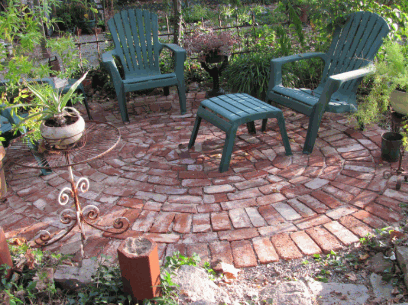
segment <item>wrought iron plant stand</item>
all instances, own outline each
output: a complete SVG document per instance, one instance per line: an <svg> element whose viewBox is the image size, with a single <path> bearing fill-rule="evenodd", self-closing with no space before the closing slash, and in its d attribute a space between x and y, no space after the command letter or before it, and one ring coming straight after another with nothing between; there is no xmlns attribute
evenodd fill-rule
<svg viewBox="0 0 408 305"><path fill-rule="evenodd" d="M79 141L63 148L56 148L56 146L48 144L44 139L35 144L31 141L26 139L24 135L14 140L7 150L7 154L15 165L25 167L42 169L44 168L49 169L68 168L70 187L64 187L60 192L58 198L58 203L63 206L71 202L75 209L66 208L60 214L60 222L67 226L63 231L53 235L49 232L45 230L39 231L35 241L37 245L42 247L50 245L62 239L68 234L78 225L81 235L81 253L83 257L83 248L86 237L83 224L85 223L94 228L102 231L117 234L125 232L129 227L129 220L124 217L120 217L114 220L112 227L99 226L95 223L98 220L100 211L98 207L94 205L88 205L82 208L78 194L88 192L90 185L89 179L82 177L76 181L72 169L75 165L86 163L99 158L111 151L118 143L120 139L120 133L118 129L111 124L94 121L88 121L83 135Z"/></svg>

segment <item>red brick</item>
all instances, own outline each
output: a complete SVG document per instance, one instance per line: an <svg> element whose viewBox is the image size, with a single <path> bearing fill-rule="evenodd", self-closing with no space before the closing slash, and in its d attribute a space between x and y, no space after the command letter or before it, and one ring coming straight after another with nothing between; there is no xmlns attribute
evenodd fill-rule
<svg viewBox="0 0 408 305"><path fill-rule="evenodd" d="M369 204L375 200L378 195L379 194L369 191L365 190L351 201L350 203L360 208L364 208L365 207Z"/></svg>
<svg viewBox="0 0 408 305"><path fill-rule="evenodd" d="M280 171L278 175L287 179L290 179L294 177L302 175L302 174L305 170L306 167L301 165L294 164Z"/></svg>
<svg viewBox="0 0 408 305"><path fill-rule="evenodd" d="M274 209L272 205L266 205L265 206L261 206L258 210L259 212L269 225L275 225L279 223L285 222L285 219Z"/></svg>
<svg viewBox="0 0 408 305"><path fill-rule="evenodd" d="M132 230L146 232L148 232L154 221L158 213L153 211L143 210L139 216L139 217L135 222L132 228Z"/></svg>
<svg viewBox="0 0 408 305"><path fill-rule="evenodd" d="M153 168L146 173L149 175L158 176L174 178L177 178L177 172L174 172L170 170L155 169Z"/></svg>
<svg viewBox="0 0 408 305"><path fill-rule="evenodd" d="M275 203L281 201L286 200L286 197L279 193L274 193L269 195L258 197L257 199L257 203L260 205L266 205Z"/></svg>
<svg viewBox="0 0 408 305"><path fill-rule="evenodd" d="M252 227L251 221L243 208L238 208L240 209L235 209L229 210L229 216L234 227L234 228L238 229L239 228L245 228Z"/></svg>
<svg viewBox="0 0 408 305"><path fill-rule="evenodd" d="M297 197L297 201L298 200L310 208L317 213L321 214L325 213L328 209L328 207L315 198L309 195L305 195L303 196Z"/></svg>
<svg viewBox="0 0 408 305"><path fill-rule="evenodd" d="M178 174L180 179L204 179L208 178L207 174L205 172L201 171L180 171Z"/></svg>
<svg viewBox="0 0 408 305"><path fill-rule="evenodd" d="M149 232L154 233L164 233L168 232L168 230L175 216L175 213L163 212L161 212L156 216L155 221L152 227L150 228Z"/></svg>
<svg viewBox="0 0 408 305"><path fill-rule="evenodd" d="M186 255L186 250L187 248L185 244L169 244L166 249L166 253L165 256L174 256L172 255L176 252L180 252L179 253L184 256Z"/></svg>
<svg viewBox="0 0 408 305"><path fill-rule="evenodd" d="M253 249L250 241L246 240L242 240L238 241L235 241L231 242L232 253L233 255L234 260L234 264L236 268L248 267L252 267L257 266L257 261L256 256Z"/></svg>
<svg viewBox="0 0 408 305"><path fill-rule="evenodd" d="M183 234L190 233L192 222L192 215L182 213L184 214L176 214L175 216L173 230L175 232L181 233Z"/></svg>
<svg viewBox="0 0 408 305"><path fill-rule="evenodd" d="M109 187L103 191L104 194L116 196L121 196L126 197L134 194L135 192L135 190L130 190L125 188L113 187Z"/></svg>
<svg viewBox="0 0 408 305"><path fill-rule="evenodd" d="M299 232L295 232L290 235L291 238L304 255L310 255L323 253L319 247L310 237L305 231L297 231Z"/></svg>
<svg viewBox="0 0 408 305"><path fill-rule="evenodd" d="M320 190L316 190L311 193L312 196L330 208L333 209L337 207L342 205L339 201L331 196Z"/></svg>
<svg viewBox="0 0 408 305"><path fill-rule="evenodd" d="M331 221L332 220L325 215L317 215L308 218L302 219L298 221L293 222L298 228L302 230L312 227L320 225Z"/></svg>
<svg viewBox="0 0 408 305"><path fill-rule="evenodd" d="M280 258L287 260L296 259L300 258L303 256L302 254L296 246L294 242L292 241L287 233L281 233L271 237L271 240Z"/></svg>
<svg viewBox="0 0 408 305"><path fill-rule="evenodd" d="M335 180L335 179L342 170L342 167L338 166L327 166L323 171L319 178L330 180ZM337 158L334 163L338 162Z"/></svg>
<svg viewBox="0 0 408 305"><path fill-rule="evenodd" d="M209 244L209 246L211 254L211 265L212 265L220 261L221 261L228 264L233 264L233 259L231 247L229 242L225 241L226 242L213 242Z"/></svg>
<svg viewBox="0 0 408 305"><path fill-rule="evenodd" d="M345 184L363 189L366 188L370 181L353 178L347 176L341 175L339 175L335 180L335 182Z"/></svg>
<svg viewBox="0 0 408 305"><path fill-rule="evenodd" d="M201 201L203 201L201 196L183 195L170 195L168 199L169 204L170 203L189 204L200 204L204 203Z"/></svg>
<svg viewBox="0 0 408 305"><path fill-rule="evenodd" d="M221 206L223 210L228 210L238 208L244 208L252 206L257 206L256 201L253 197L252 199L247 199L239 200L224 202L221 203Z"/></svg>
<svg viewBox="0 0 408 305"><path fill-rule="evenodd" d="M365 224L354 217L349 215L345 216L340 219L340 223L355 234L356 235L360 237L364 237L368 234L373 232L373 230Z"/></svg>
<svg viewBox="0 0 408 305"><path fill-rule="evenodd" d="M257 237L252 240L254 249L261 264L266 264L271 262L275 262L279 261L279 257L270 240L268 237Z"/></svg>
<svg viewBox="0 0 408 305"><path fill-rule="evenodd" d="M375 203L371 203L364 209L368 212L383 219L388 222L396 222L400 221L403 217L404 216L400 213L395 212L390 209L383 206Z"/></svg>
<svg viewBox="0 0 408 305"><path fill-rule="evenodd" d="M245 181L245 179L243 177L239 176L229 176L220 178L214 179L212 179L213 184L216 185L231 184L243 181Z"/></svg>
<svg viewBox="0 0 408 305"><path fill-rule="evenodd" d="M331 234L326 230L320 227L313 227L315 228L310 228L306 230L306 232L316 243L322 250L325 253L330 253L333 249L333 251L337 251L343 248L342 244L340 242L335 236Z"/></svg>
<svg viewBox="0 0 408 305"><path fill-rule="evenodd" d="M341 241L342 243L343 244L347 246L357 242L359 241L359 238L357 237L351 232L336 221L335 221L328 223L324 224L324 227Z"/></svg>
<svg viewBox="0 0 408 305"><path fill-rule="evenodd" d="M203 265L204 263L209 261L209 254L208 245L205 243L200 243L198 244L187 244L186 246L187 250L186 252L187 256L191 257L194 253L198 255L200 257L201 261L200 260L200 265Z"/></svg>
<svg viewBox="0 0 408 305"><path fill-rule="evenodd" d="M220 240L225 240L232 241L244 239L250 239L259 235L258 231L254 228L244 228L246 229L241 229L226 231L219 231L218 234Z"/></svg>
<svg viewBox="0 0 408 305"><path fill-rule="evenodd" d="M260 178L257 179L244 181L242 182L236 183L235 186L237 188L240 190L244 190L250 188L254 188L259 187L270 183L264 179Z"/></svg>
<svg viewBox="0 0 408 305"><path fill-rule="evenodd" d="M176 212L185 213L190 213L192 214L197 213L196 205L194 204L173 203L172 203L164 203L162 207L162 211Z"/></svg>
<svg viewBox="0 0 408 305"><path fill-rule="evenodd" d="M204 192L207 194L212 194L225 193L234 192L235 190L235 189L232 185L226 184L222 185L220 185L208 186L204 188Z"/></svg>
<svg viewBox="0 0 408 305"><path fill-rule="evenodd" d="M140 215L141 211L140 209L126 209L125 213L122 216L122 217L126 217L129 221L130 226L132 226L134 222L135 222L139 215Z"/></svg>
<svg viewBox="0 0 408 305"><path fill-rule="evenodd" d="M215 231L230 230L231 228L228 212L221 212L217 213L211 213L211 220L213 231Z"/></svg>
<svg viewBox="0 0 408 305"><path fill-rule="evenodd" d="M151 201L149 201L145 203L143 209L146 210L155 211L159 212L161 210L162 204L157 202Z"/></svg>
<svg viewBox="0 0 408 305"><path fill-rule="evenodd" d="M135 209L139 209L143 208L143 200L139 199L131 198L121 198L117 203L117 205L131 208Z"/></svg>
<svg viewBox="0 0 408 305"><path fill-rule="evenodd" d="M289 156L285 156L279 155L272 161L272 165L278 168L283 169L287 168L291 163L291 157Z"/></svg>
<svg viewBox="0 0 408 305"><path fill-rule="evenodd" d="M201 187L190 187L188 191L189 195L199 196L203 196L203 188Z"/></svg>
<svg viewBox="0 0 408 305"><path fill-rule="evenodd" d="M155 191L155 192L168 195L183 195L187 193L189 189L185 188L181 188L173 186L160 185L156 185L154 189Z"/></svg>
<svg viewBox="0 0 408 305"><path fill-rule="evenodd" d="M312 191L311 190L302 185L291 185L287 186L284 186L280 191L280 193L284 195L289 199L296 198L296 197L308 194Z"/></svg>
<svg viewBox="0 0 408 305"><path fill-rule="evenodd" d="M201 186L201 187L205 186L209 186L212 184L210 180L208 179L184 179L182 182L182 186L185 187L197 187Z"/></svg>
<svg viewBox="0 0 408 305"><path fill-rule="evenodd" d="M262 194L257 188L254 188L250 189L246 189L246 190L233 193L228 193L227 195L229 200L233 201L234 200L248 199L257 197L262 196Z"/></svg>
<svg viewBox="0 0 408 305"><path fill-rule="evenodd" d="M382 177L375 177L370 183L367 188L369 190L377 192L382 192L385 188L387 185L388 181Z"/></svg>
<svg viewBox="0 0 408 305"><path fill-rule="evenodd" d="M194 214L193 217L193 233L201 233L210 232L211 230L210 218L210 214L208 213L204 213L200 214Z"/></svg>
<svg viewBox="0 0 408 305"><path fill-rule="evenodd" d="M218 212L221 211L221 206L217 203L210 203L212 204L208 204L198 205L197 208L198 213Z"/></svg>
<svg viewBox="0 0 408 305"><path fill-rule="evenodd" d="M176 185L180 185L180 181L177 179L164 176L149 176L148 181L150 183L155 184L172 186Z"/></svg>
<svg viewBox="0 0 408 305"><path fill-rule="evenodd" d="M217 233L213 232L209 232L207 233L199 233L187 234L183 236L183 238L182 242L187 244L202 243L208 243L220 240L219 239Z"/></svg>
<svg viewBox="0 0 408 305"><path fill-rule="evenodd" d="M387 226L387 225L384 221L377 217L371 214L366 211L362 210L361 210L351 215L362 221L370 226L374 228L383 228Z"/></svg>
<svg viewBox="0 0 408 305"><path fill-rule="evenodd" d="M176 243L179 241L180 237L179 235L174 234L170 234L152 233L145 233L144 235L143 233L143 237L150 238L157 242L158 243Z"/></svg>
<svg viewBox="0 0 408 305"><path fill-rule="evenodd" d="M267 172L263 170L258 170L256 171L245 173L244 172L243 177L248 180L255 178L262 177L264 177L268 175L268 172Z"/></svg>
<svg viewBox="0 0 408 305"><path fill-rule="evenodd" d="M402 212L402 209L400 205L401 202L397 200L384 196L381 195L376 198L375 202L389 208L393 209L393 210L398 212Z"/></svg>

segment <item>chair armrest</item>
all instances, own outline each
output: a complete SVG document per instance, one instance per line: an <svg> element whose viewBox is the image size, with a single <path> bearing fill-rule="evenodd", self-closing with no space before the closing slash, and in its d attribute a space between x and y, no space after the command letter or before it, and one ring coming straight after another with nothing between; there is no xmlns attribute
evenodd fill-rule
<svg viewBox="0 0 408 305"><path fill-rule="evenodd" d="M342 73L330 76L319 99L317 106L325 108L327 104L331 99L331 97L340 87L345 82L361 78L365 76L374 72L376 68L370 64L370 66L363 68Z"/></svg>
<svg viewBox="0 0 408 305"><path fill-rule="evenodd" d="M184 79L184 63L186 59L186 53L185 49L175 44L162 44L162 46L174 52L175 56L175 72L178 78L179 77L183 77Z"/></svg>
<svg viewBox="0 0 408 305"><path fill-rule="evenodd" d="M114 58L112 57L117 55L116 54L115 50L111 50L102 54L101 59L102 57L102 63L111 75L115 88L116 89L118 90L122 81L119 71L117 67ZM118 88L116 87L119 86Z"/></svg>
<svg viewBox="0 0 408 305"><path fill-rule="evenodd" d="M294 62L301 60L309 59L319 57L326 61L327 56L326 53L314 52L309 52L311 53L306 53L277 58L271 60L270 69L270 79L269 84L268 91L272 90L272 88L282 83L282 66L287 63Z"/></svg>

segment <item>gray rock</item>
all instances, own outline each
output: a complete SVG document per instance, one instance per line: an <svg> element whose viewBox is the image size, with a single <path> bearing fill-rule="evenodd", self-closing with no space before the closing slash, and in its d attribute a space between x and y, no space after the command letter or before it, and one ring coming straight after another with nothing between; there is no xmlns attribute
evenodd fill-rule
<svg viewBox="0 0 408 305"><path fill-rule="evenodd" d="M398 246L395 252L397 261L401 269L404 274L404 281L406 286L408 287L408 274L407 270L408 262L408 247Z"/></svg>
<svg viewBox="0 0 408 305"><path fill-rule="evenodd" d="M314 304L313 299L305 283L301 281L294 281L290 282L285 282L281 283L277 286L269 286L264 289L260 292L260 298L264 299L272 295L273 305L290 305L294 304L299 305L310 305Z"/></svg>
<svg viewBox="0 0 408 305"><path fill-rule="evenodd" d="M377 273L383 273L384 271L393 267L393 263L389 260L385 259L383 253L380 252L375 255L375 256L371 258L370 263L370 268L372 272Z"/></svg>
<svg viewBox="0 0 408 305"><path fill-rule="evenodd" d="M226 291L218 286L208 278L208 274L202 269L197 267L187 265L183 265L178 270L173 280L175 284L179 285L178 289L181 300L181 304L210 305L216 305L220 303L224 303L231 304L230 299Z"/></svg>
<svg viewBox="0 0 408 305"><path fill-rule="evenodd" d="M74 290L82 288L92 282L92 278L96 273L98 268L98 264L95 260L89 259L84 259L82 262L82 266L80 267L65 265L58 266L55 272L54 277L54 281L60 284L64 288L71 290Z"/></svg>
<svg viewBox="0 0 408 305"><path fill-rule="evenodd" d="M373 272L370 276L370 282L374 292L376 298L383 298L387 300L392 298L392 294L391 293L393 289L393 287L391 283L389 283L382 281L382 277L381 276L374 273Z"/></svg>
<svg viewBox="0 0 408 305"><path fill-rule="evenodd" d="M365 304L365 303L369 297L369 293L367 288L363 285L350 284L336 283L324 283L316 281L312 279L308 279L307 284L313 294L318 301L319 304L324 305L354 305Z"/></svg>

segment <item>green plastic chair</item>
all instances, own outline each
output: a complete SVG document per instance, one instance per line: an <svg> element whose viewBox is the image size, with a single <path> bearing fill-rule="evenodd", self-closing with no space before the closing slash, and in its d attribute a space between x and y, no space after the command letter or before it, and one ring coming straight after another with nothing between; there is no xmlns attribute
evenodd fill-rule
<svg viewBox="0 0 408 305"><path fill-rule="evenodd" d="M130 92L160 87L165 87L177 85L181 112L183 115L186 111L186 101L184 75L184 62L186 58L186 53L184 49L174 44L163 44L158 41L158 22L157 15L144 10L133 9L129 9L116 14L108 21L108 25L113 38L115 49L106 53L102 54L102 61L112 78L117 96L121 115L123 122L128 122L129 120L125 96L126 92ZM174 52L175 56L175 72L166 74L161 74L159 64L159 55L164 46ZM113 56L118 58L123 67L124 73L124 78L122 78L116 65Z"/></svg>
<svg viewBox="0 0 408 305"><path fill-rule="evenodd" d="M349 15L344 25L335 29L331 45L327 53L308 53L284 57L271 60L271 74L266 98L267 102L275 102L309 116L309 124L304 146L303 153L310 154L313 150L314 145L324 111L339 113L357 111L356 95L357 89L363 77L373 71L368 65L373 59L383 42L383 38L387 36L389 28L385 20L376 14L368 12L357 12ZM319 85L315 90L288 88L282 85L282 65L286 63L318 57L325 61L323 76Z"/></svg>

